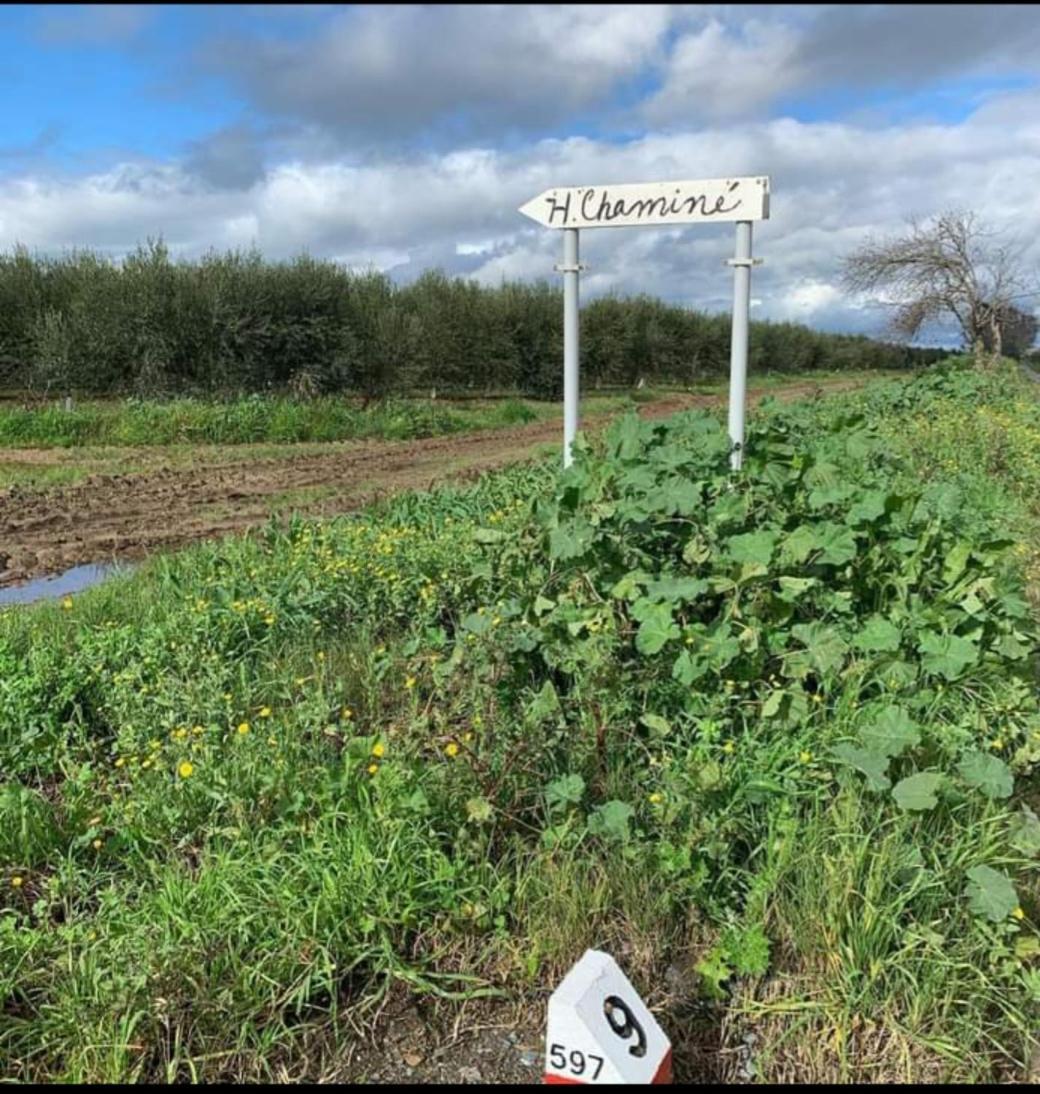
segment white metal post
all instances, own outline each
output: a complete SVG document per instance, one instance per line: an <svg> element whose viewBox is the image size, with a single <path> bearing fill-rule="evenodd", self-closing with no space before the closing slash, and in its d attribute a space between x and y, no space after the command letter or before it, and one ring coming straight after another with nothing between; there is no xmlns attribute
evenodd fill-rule
<svg viewBox="0 0 1040 1094"><path fill-rule="evenodd" d="M736 225L736 245L735 258L728 263L734 267L734 289L732 323L729 408L728 424L731 443L731 468L738 471L742 466L745 431L751 269L752 265L752 222L739 220Z"/></svg>
<svg viewBox="0 0 1040 1094"><path fill-rule="evenodd" d="M561 268L564 279L564 439L563 466L568 468L572 461L572 447L578 430L579 416L579 233L577 228L565 228L563 232L564 238L564 260Z"/></svg>

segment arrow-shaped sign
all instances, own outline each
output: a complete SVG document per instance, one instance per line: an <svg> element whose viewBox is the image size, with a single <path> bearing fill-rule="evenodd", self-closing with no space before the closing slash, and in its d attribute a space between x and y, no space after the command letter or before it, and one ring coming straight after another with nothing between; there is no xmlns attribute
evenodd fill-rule
<svg viewBox="0 0 1040 1094"><path fill-rule="evenodd" d="M665 225L701 222L746 221L767 219L769 215L769 177L741 177L740 178L591 186L547 190L520 207L521 213L549 228L580 228Z"/></svg>

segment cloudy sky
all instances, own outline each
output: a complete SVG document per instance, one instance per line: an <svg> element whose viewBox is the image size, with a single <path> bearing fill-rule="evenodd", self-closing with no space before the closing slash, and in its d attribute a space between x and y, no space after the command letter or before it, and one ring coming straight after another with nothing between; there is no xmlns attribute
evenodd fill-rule
<svg viewBox="0 0 1040 1094"><path fill-rule="evenodd" d="M876 308L843 296L838 283L840 257L868 234L886 234L949 207L972 208L1020 243L1029 269L1040 269L1040 10L1026 5L974 5L290 6L4 6L0 12L0 249L22 243L48 253L79 245L118 255L149 237L162 236L178 254L257 244L271 258L307 251L358 267L374 266L405 282L432 265L495 285L504 278L553 277L561 240L517 214L518 206L546 187L742 175L771 176L771 220L756 226L755 252L766 260L752 278L756 315L835 329L879 331L884 319ZM610 229L583 233L584 293L644 291L709 310L730 307L732 225L675 229Z"/></svg>

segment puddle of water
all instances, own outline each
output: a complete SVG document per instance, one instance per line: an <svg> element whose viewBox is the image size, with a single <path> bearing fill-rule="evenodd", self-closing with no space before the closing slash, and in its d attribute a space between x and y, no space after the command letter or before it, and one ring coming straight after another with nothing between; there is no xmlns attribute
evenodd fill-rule
<svg viewBox="0 0 1040 1094"><path fill-rule="evenodd" d="M0 589L0 607L16 604L27 604L42 600L55 598L80 592L116 574L129 571L130 566L113 564L87 564L74 567L61 574L35 579L23 585Z"/></svg>

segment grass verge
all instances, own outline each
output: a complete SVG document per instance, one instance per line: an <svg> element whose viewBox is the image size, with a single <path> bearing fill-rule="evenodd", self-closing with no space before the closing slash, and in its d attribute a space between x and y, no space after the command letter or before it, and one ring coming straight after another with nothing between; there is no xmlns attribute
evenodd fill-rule
<svg viewBox="0 0 1040 1094"><path fill-rule="evenodd" d="M1036 870L1037 638L1025 593L1033 478L992 477L986 436L963 445L965 403L1011 418L1025 446L1038 408L1010 379L951 368L918 380L759 413L751 431L745 475L731 481L718 418L693 412L659 424L623 419L560 480L553 460L488 476L472 487L398 497L349 520L273 525L263 534L192 549L74 601L3 615L0 638L0 1065L20 1080L269 1079L316 1037L330 1050L395 985L446 999L501 994L539 999L588 944L615 951L683 1045L694 1006L719 1028L727 1060L758 1036L740 1064L760 1077L1001 1079L1022 1073L1033 1048L1040 984Z"/></svg>

